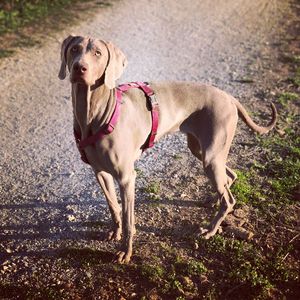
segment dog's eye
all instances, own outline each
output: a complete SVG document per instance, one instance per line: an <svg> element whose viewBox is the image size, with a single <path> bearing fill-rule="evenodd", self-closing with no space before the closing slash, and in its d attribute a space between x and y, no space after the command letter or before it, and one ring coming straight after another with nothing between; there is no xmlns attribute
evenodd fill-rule
<svg viewBox="0 0 300 300"><path fill-rule="evenodd" d="M71 50L73 51L71 52L77 52L78 51L78 47L77 46L73 46Z"/></svg>
<svg viewBox="0 0 300 300"><path fill-rule="evenodd" d="M100 56L101 54L102 53L98 50L96 50L95 53L96 56Z"/></svg>

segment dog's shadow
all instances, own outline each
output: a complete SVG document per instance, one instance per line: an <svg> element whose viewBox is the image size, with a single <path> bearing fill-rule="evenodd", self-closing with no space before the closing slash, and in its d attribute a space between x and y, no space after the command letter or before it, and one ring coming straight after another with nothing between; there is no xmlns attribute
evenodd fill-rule
<svg viewBox="0 0 300 300"><path fill-rule="evenodd" d="M79 266L86 265L91 265L106 264L112 262L114 259L114 255L112 252L103 250L97 250L90 248L84 248L66 247L56 252L56 255L60 257L68 260L72 262L73 266L75 264Z"/></svg>
<svg viewBox="0 0 300 300"><path fill-rule="evenodd" d="M85 194L80 195L80 200L66 197L55 201L43 202L33 199L25 203L7 204L0 205L0 209L3 216L7 218L0 226L0 262L16 257L28 256L35 257L54 255L60 257L72 256L71 254L82 257L82 261L87 260L97 260L106 263L111 261L115 252L118 248L119 243L108 243L105 241L107 234L111 227L111 221L110 214L105 200L102 195L97 199L91 199L90 195L87 191ZM197 232L198 227L193 223L186 220L182 222L174 224L172 217L168 224L163 225L145 222L136 225L138 233L135 242L139 244L139 239L143 240L146 235L150 233L159 239L162 237L180 241L184 235L190 235ZM178 208L185 208L192 209L198 206L202 202L183 199L171 199L163 198L158 200L159 205L167 207L171 210ZM136 212L138 216L139 205L145 204L148 211L155 210L155 201L150 202L138 191L137 196L138 199ZM14 213L14 217L8 223L7 219Z"/></svg>

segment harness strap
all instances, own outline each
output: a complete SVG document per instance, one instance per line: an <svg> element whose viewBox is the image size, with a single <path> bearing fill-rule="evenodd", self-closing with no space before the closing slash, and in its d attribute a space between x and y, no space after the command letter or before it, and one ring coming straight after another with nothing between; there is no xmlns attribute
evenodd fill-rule
<svg viewBox="0 0 300 300"><path fill-rule="evenodd" d="M158 127L159 115L159 105L154 93L154 92L150 87L148 83L140 82L134 82L130 83L124 84L118 86L115 90L116 99L116 103L114 111L109 122L102 127L98 132L82 140L80 132L76 132L74 128L74 134L76 143L81 155L81 159L88 164L88 161L84 151L84 148L95 143L106 135L110 134L114 129L116 125L120 115L120 110L122 102L122 98L123 92L125 92L131 88L138 88L142 90L145 94L147 99L150 106L152 121L152 126L151 131L145 143L142 147L143 152L148 148L153 147L157 132Z"/></svg>
<svg viewBox="0 0 300 300"><path fill-rule="evenodd" d="M157 133L159 117L159 106L154 92L150 87L148 83L142 82L133 82L131 83L123 84L117 87L119 88L116 89L122 90L120 91L124 92L131 88L140 88L145 94L146 95L150 105L152 121L152 126L151 131L145 143L142 147L143 152L144 151L148 148L154 147L154 143Z"/></svg>
<svg viewBox="0 0 300 300"><path fill-rule="evenodd" d="M122 94L118 93L118 90L116 90L116 103L114 111L109 122L110 123L105 124L98 132L84 139L79 142L79 148L83 149L89 145L96 143L96 141L101 139L106 135L110 134L114 129L119 117L120 113L120 107L122 103Z"/></svg>
<svg viewBox="0 0 300 300"><path fill-rule="evenodd" d="M152 126L151 131L149 135L148 140L143 148L143 151L154 146L154 143L157 133L159 118L159 104L156 97L154 92L150 89L148 85L144 85L143 87L143 91L147 94L149 100L151 112L152 120Z"/></svg>
<svg viewBox="0 0 300 300"><path fill-rule="evenodd" d="M82 161L88 164L89 164L88 160L85 153L83 149L79 147L80 139L81 141L81 136L80 132L75 130L75 127L74 129L74 136L76 143L76 145L80 153Z"/></svg>

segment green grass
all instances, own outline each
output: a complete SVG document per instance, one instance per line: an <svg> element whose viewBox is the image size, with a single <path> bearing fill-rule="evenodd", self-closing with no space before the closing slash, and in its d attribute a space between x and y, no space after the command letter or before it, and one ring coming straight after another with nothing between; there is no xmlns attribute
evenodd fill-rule
<svg viewBox="0 0 300 300"><path fill-rule="evenodd" d="M300 67L297 67L295 71L295 73L293 77L287 79L295 85L295 87L299 87L300 85Z"/></svg>
<svg viewBox="0 0 300 300"><path fill-rule="evenodd" d="M279 116L277 124L278 133L275 129L267 135L256 137L257 144L261 149L261 153L247 169L236 171L238 178L231 189L239 205L248 205L251 212L256 212L254 217L259 223L258 228L263 232L258 232L259 242L254 240L250 242L234 240L225 236L216 236L208 241L199 241L203 248L203 252L209 257L214 256L220 261L224 262L221 273L217 271L218 283L214 290L219 297L223 292L230 298L243 297L243 295L250 299L282 299L289 295L294 298L295 288L299 283L298 265L292 262L297 258L297 243L293 240L297 239L297 217L293 215L297 205L295 191L299 189L300 179L300 150L299 103L300 98L295 87L290 87L277 96L277 104ZM294 86L298 86L300 72L298 67L293 78ZM221 281L226 282L224 289L219 285ZM269 241L264 239L268 236L272 236ZM281 229L276 228L279 223ZM228 290L228 286L235 287Z"/></svg>
<svg viewBox="0 0 300 300"><path fill-rule="evenodd" d="M162 246L161 253L164 257L164 261L168 261L168 263L162 263L161 256L148 257L147 263L142 264L136 268L140 270L140 278L145 282L150 282L164 299L189 296L192 299L202 296L206 299L219 299L228 293L228 297L241 297L240 299L261 299L268 299L272 293L279 293L282 297L281 291L277 288L284 285L292 285L296 286L299 281L299 275L296 267L285 262L286 257L295 250L292 245L286 247L278 246L272 251L266 251L259 245L254 242L241 241L218 235L209 240L202 239L198 240L201 254L199 258L183 256L179 255L175 248L166 247ZM210 281L205 286L201 278L209 278ZM231 287L238 287L237 292Z"/></svg>
<svg viewBox="0 0 300 300"><path fill-rule="evenodd" d="M178 154L174 154L173 157L173 159L178 160L182 159L182 155Z"/></svg>
<svg viewBox="0 0 300 300"><path fill-rule="evenodd" d="M27 25L32 23L34 21L39 20L60 9L63 7L79 1L80 0L42 0L28 1L17 0L13 1L4 1L0 6L0 35L6 33L13 32Z"/></svg>
<svg viewBox="0 0 300 300"><path fill-rule="evenodd" d="M0 49L0 59L3 58L11 56L13 53L14 55L14 51L12 50L11 50Z"/></svg>
<svg viewBox="0 0 300 300"><path fill-rule="evenodd" d="M199 279L201 275L208 274L208 270L203 262L195 258L187 257L183 257L179 255L175 248L169 246L161 242L161 253L168 262L167 264L161 262L161 256L152 256L148 258L147 263L142 264L139 268L143 280L151 282L158 290L160 295L164 295L166 297L171 297L174 299L185 299L177 297L183 297L186 293L191 295L198 296L199 294L198 286L200 282Z"/></svg>
<svg viewBox="0 0 300 300"><path fill-rule="evenodd" d="M238 203L250 203L255 206L259 206L263 200L278 204L293 203L293 193L300 182L300 132L298 124L300 117L293 113L291 106L295 106L299 97L297 93L285 92L278 97L278 101L282 105L284 112L280 111L279 114L278 126L284 128L284 134L279 135L276 131L267 136L257 136L257 142L264 150L264 154L259 160L254 162L250 169L241 171L237 171L238 179L231 189L236 198Z"/></svg>
<svg viewBox="0 0 300 300"><path fill-rule="evenodd" d="M295 93L287 92L285 92L280 95L278 100L281 105L285 107L286 107L289 102L291 101L295 101L299 100L299 95Z"/></svg>
<svg viewBox="0 0 300 300"><path fill-rule="evenodd" d="M300 142L299 129L293 127L298 126L296 124L289 126L290 130L286 130L286 134L283 136L274 136L269 138L268 141L263 141L262 144L266 143L270 144L267 147L268 151L265 159L265 173L267 176L267 181L266 183L270 190L266 191L268 196L280 202L284 202L292 200L292 191L296 188L300 181Z"/></svg>
<svg viewBox="0 0 300 300"><path fill-rule="evenodd" d="M199 275L204 274L207 270L203 264L193 259L193 265L191 266L188 260L176 257L173 261L168 268L168 272L167 272L164 280L164 284L162 289L165 294L178 296L181 294L190 293L197 294L198 292L196 284Z"/></svg>
<svg viewBox="0 0 300 300"><path fill-rule="evenodd" d="M232 187L231 189L234 196L237 201L237 204L246 204L250 203L252 204L260 201L263 197L262 192L261 192L259 187L255 188L254 185L255 179L257 175L256 174L253 168L249 171L245 172L237 170L236 169L236 173L238 177L238 179Z"/></svg>
<svg viewBox="0 0 300 300"><path fill-rule="evenodd" d="M141 267L141 271L142 275L146 277L150 282L157 283L162 281L165 275L166 271L162 266L155 264L143 264Z"/></svg>
<svg viewBox="0 0 300 300"><path fill-rule="evenodd" d="M135 169L137 176L141 177L145 174L144 173L141 169L137 168L135 168Z"/></svg>
<svg viewBox="0 0 300 300"><path fill-rule="evenodd" d="M181 275L190 276L195 276L207 273L209 271L208 270L202 261L200 261L193 259L186 261L180 259L175 264L177 272L183 274Z"/></svg>
<svg viewBox="0 0 300 300"><path fill-rule="evenodd" d="M299 64L300 62L300 56L298 55L294 55L290 53L285 53L281 55L281 60L285 62L285 63L294 64Z"/></svg>
<svg viewBox="0 0 300 300"><path fill-rule="evenodd" d="M152 181L144 188L144 192L148 195L151 200L158 200L160 199L160 195L161 189L160 182L156 181Z"/></svg>
<svg viewBox="0 0 300 300"><path fill-rule="evenodd" d="M222 282L223 279L227 286L244 286L241 289L248 297L253 298L268 299L270 291L284 283L295 284L299 281L299 275L296 268L285 263L284 260L287 254L293 250L291 246L284 249L280 247L274 251L264 252L260 246L255 244L224 237L218 235L207 241L201 241L203 246L206 250L208 255L217 256L219 261L223 262L222 272L216 271L215 275L219 277L217 281ZM222 290L220 286L219 291Z"/></svg>
<svg viewBox="0 0 300 300"><path fill-rule="evenodd" d="M113 5L107 0L100 1L84 0L27 0L5 0L0 2L0 59L11 56L20 48L26 48L35 46L41 44L42 38L52 33L63 29L65 26L77 23L91 17L97 11L98 7L104 7Z"/></svg>

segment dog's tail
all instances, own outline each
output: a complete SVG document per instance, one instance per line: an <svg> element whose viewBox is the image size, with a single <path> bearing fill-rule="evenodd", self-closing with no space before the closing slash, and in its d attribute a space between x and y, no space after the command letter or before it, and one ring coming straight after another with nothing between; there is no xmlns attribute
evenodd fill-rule
<svg viewBox="0 0 300 300"><path fill-rule="evenodd" d="M248 114L244 107L242 105L238 100L234 99L235 100L235 104L238 110L238 114L248 127L252 129L254 131L260 134L264 134L270 131L275 126L277 119L277 111L275 105L272 103L270 103L270 104L272 111L272 119L268 125L266 127L260 126L254 123L254 122Z"/></svg>

